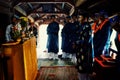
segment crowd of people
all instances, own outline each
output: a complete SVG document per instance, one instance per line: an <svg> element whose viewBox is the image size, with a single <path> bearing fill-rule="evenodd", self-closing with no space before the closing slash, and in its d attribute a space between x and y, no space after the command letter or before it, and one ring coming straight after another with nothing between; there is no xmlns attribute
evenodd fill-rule
<svg viewBox="0 0 120 80"><path fill-rule="evenodd" d="M61 59L65 59L70 60L74 63L79 73L79 80L90 80L89 74L92 74L94 70L93 69L94 57L98 57L101 55L109 56L110 41L110 37L112 32L112 29L115 29L117 32L115 40L116 46L118 50L118 53L120 53L120 36L119 32L120 26L120 19L118 18L115 25L112 25L108 18L104 12L99 12L101 13L97 13L91 16L85 13L83 15L82 13L80 14L69 16L68 15L65 19L61 33L62 40L61 47L62 51L62 55ZM59 35L58 37L59 29L60 29L59 24L56 19L56 17L57 16L53 15L51 17L51 21L48 25L47 28L46 32L47 31L48 38L46 47L47 47L49 55L49 59L53 59L56 60L58 59L59 45ZM20 20L18 19L13 18L13 20L11 24L7 26L6 31L6 41L8 42L12 40L13 39L10 33L13 27L17 28L20 33L22 31L22 27L20 24ZM30 23L30 28L27 30L37 38L38 32L38 31L34 23ZM120 65L120 54L118 54L116 58L117 58L117 61L119 67ZM120 68L118 67L119 72L120 72ZM116 27L117 26L119 27Z"/></svg>
<svg viewBox="0 0 120 80"><path fill-rule="evenodd" d="M90 80L89 74L92 74L94 70L93 69L94 57L100 57L100 55L109 56L109 49L111 45L110 39L113 28L113 26L105 12L100 12L95 14L91 16L88 16L90 15L83 13L85 14L80 14L69 16L66 17L64 22L62 32L61 30L62 44L61 42L62 55L61 59L68 59L72 61L76 66L77 71L78 69L79 75L79 80ZM58 55L57 55L59 48L58 34L59 30L59 24L56 20L54 15L54 20L49 24L47 28L48 40L47 46L48 50L48 52L51 56L51 53L54 54L56 55L49 58L51 59L57 59ZM117 48L119 48L119 45L120 41L117 40L116 43ZM117 56L118 60L118 66L120 62L120 60L119 55ZM119 38L120 37L116 38L119 39ZM119 52L119 49L118 50Z"/></svg>
<svg viewBox="0 0 120 80"><path fill-rule="evenodd" d="M29 20L29 22L25 22L23 19L13 16L12 15L10 24L6 27L5 36L6 42L10 42L15 40L19 38L30 37L31 36L35 36L36 40L37 41L38 31L37 26L34 22L30 22ZM35 43L37 44L37 42Z"/></svg>

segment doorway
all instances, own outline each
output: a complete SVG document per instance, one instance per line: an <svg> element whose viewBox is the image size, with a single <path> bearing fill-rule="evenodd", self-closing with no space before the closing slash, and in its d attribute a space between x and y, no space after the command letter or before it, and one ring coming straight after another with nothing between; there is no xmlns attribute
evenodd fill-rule
<svg viewBox="0 0 120 80"><path fill-rule="evenodd" d="M47 37L47 31L46 31L48 24L42 24L44 25L40 25L38 29L38 33L37 46L37 59L43 59L48 58L47 48L46 47L47 43L47 39L48 35ZM62 40L61 35L61 31L63 27L63 25L59 25L59 29L60 27L59 32L59 50L58 55L61 55L62 54L61 45Z"/></svg>

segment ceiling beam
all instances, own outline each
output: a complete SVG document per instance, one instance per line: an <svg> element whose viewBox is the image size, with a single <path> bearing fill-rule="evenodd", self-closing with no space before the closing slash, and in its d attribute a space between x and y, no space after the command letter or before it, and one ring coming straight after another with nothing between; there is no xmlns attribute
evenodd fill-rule
<svg viewBox="0 0 120 80"><path fill-rule="evenodd" d="M88 5L88 9L92 8L100 4L106 2L103 0L101 1L99 1L89 6Z"/></svg>
<svg viewBox="0 0 120 80"><path fill-rule="evenodd" d="M58 7L58 5L55 5L55 9L56 7L59 11L60 9L60 12L62 12L66 14L69 14L69 12L65 11L65 10Z"/></svg>
<svg viewBox="0 0 120 80"><path fill-rule="evenodd" d="M25 16L27 16L27 14L21 7L17 6L13 7L19 12Z"/></svg>
<svg viewBox="0 0 120 80"><path fill-rule="evenodd" d="M77 7L81 5L82 4L88 0L76 0L75 7Z"/></svg>
<svg viewBox="0 0 120 80"><path fill-rule="evenodd" d="M40 5L38 6L27 13L27 15L30 15L32 13L37 12L37 8L38 9L42 6Z"/></svg>
<svg viewBox="0 0 120 80"><path fill-rule="evenodd" d="M19 2L32 2L36 3L34 2L39 3L58 3L69 2L70 4L75 5L75 4L74 0L22 0Z"/></svg>
<svg viewBox="0 0 120 80"><path fill-rule="evenodd" d="M56 14L66 14L63 12L49 12L51 13L48 12L44 13L46 12L37 11L30 14L36 13L43 14L55 15Z"/></svg>

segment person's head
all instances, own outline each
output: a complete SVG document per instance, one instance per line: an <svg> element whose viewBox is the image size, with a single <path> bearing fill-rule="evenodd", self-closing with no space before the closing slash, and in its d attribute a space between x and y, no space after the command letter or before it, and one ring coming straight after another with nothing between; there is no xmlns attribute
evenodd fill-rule
<svg viewBox="0 0 120 80"><path fill-rule="evenodd" d="M95 21L98 22L102 22L107 18L107 14L104 12L102 11L98 13L95 13Z"/></svg>
<svg viewBox="0 0 120 80"><path fill-rule="evenodd" d="M71 16L67 16L65 19L66 22L72 22L72 17Z"/></svg>
<svg viewBox="0 0 120 80"><path fill-rule="evenodd" d="M98 13L94 13L96 14L92 15L93 22L98 23L100 18L100 14Z"/></svg>
<svg viewBox="0 0 120 80"><path fill-rule="evenodd" d="M118 32L120 33L120 14L118 13L115 17L114 16L112 20L111 18L112 22L111 20L112 29L113 28Z"/></svg>
<svg viewBox="0 0 120 80"><path fill-rule="evenodd" d="M18 20L17 18L17 22L20 23L21 21L20 17Z"/></svg>
<svg viewBox="0 0 120 80"><path fill-rule="evenodd" d="M14 26L17 20L17 18L13 16L11 18L11 22Z"/></svg>
<svg viewBox="0 0 120 80"><path fill-rule="evenodd" d="M106 19L104 15L105 14L99 14L98 20L96 22L99 24L105 21Z"/></svg>
<svg viewBox="0 0 120 80"><path fill-rule="evenodd" d="M71 16L73 17L72 18L73 22L77 21L77 15L75 14Z"/></svg>
<svg viewBox="0 0 120 80"><path fill-rule="evenodd" d="M30 24L32 28L34 26L34 22L32 22Z"/></svg>
<svg viewBox="0 0 120 80"><path fill-rule="evenodd" d="M11 18L11 22L13 25L17 25L16 24L21 22L21 19L18 17L12 16Z"/></svg>
<svg viewBox="0 0 120 80"><path fill-rule="evenodd" d="M79 14L77 17L79 22L82 23L87 21L87 16L84 14Z"/></svg>
<svg viewBox="0 0 120 80"><path fill-rule="evenodd" d="M54 21L56 20L56 16L55 15L51 15L51 20Z"/></svg>

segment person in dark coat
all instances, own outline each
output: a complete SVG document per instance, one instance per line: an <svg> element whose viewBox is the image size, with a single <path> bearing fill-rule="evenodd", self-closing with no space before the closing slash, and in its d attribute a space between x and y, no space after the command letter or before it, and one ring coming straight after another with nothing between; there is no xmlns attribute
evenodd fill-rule
<svg viewBox="0 0 120 80"><path fill-rule="evenodd" d="M76 40L78 40L79 35L79 31L78 31L80 27L79 26L78 17L77 19L77 14L73 14L72 17L73 22L72 20L72 22L74 26L72 26L72 30L71 39L71 50L72 56L71 63L72 61L75 65L76 63L76 56L77 50L75 48L75 44Z"/></svg>
<svg viewBox="0 0 120 80"><path fill-rule="evenodd" d="M47 28L47 32L48 38L47 43L47 47L49 55L49 58L52 59L52 58L57 59L58 57L57 53L59 52L59 42L58 38L59 28L59 24L60 23L56 22L55 17L53 14L51 17L51 24L50 22Z"/></svg>
<svg viewBox="0 0 120 80"><path fill-rule="evenodd" d="M73 34L73 29L75 28L73 23L72 22L72 17L71 16L67 16L66 18L66 22L63 28L61 33L62 39L62 47L61 48L63 53L62 57L65 58L71 58L72 56L73 50L72 46L73 36L74 32Z"/></svg>
<svg viewBox="0 0 120 80"><path fill-rule="evenodd" d="M91 27L86 21L87 18L86 15L80 14L79 16L78 14L79 28L78 33L79 35L77 40L76 41L75 46L77 51L76 55L77 61L76 69L77 68L79 74L78 77L79 75L79 80L90 80L89 74L92 74L92 67L93 63L92 52L92 48L90 39L91 35Z"/></svg>
<svg viewBox="0 0 120 80"><path fill-rule="evenodd" d="M105 18L104 14L102 14L98 13L97 18L97 19L92 26L92 28L94 32L93 42L94 44L94 53L95 57L97 57L103 54L106 55L110 54L109 53L110 41L111 30L112 31L110 22L109 22L108 18Z"/></svg>

